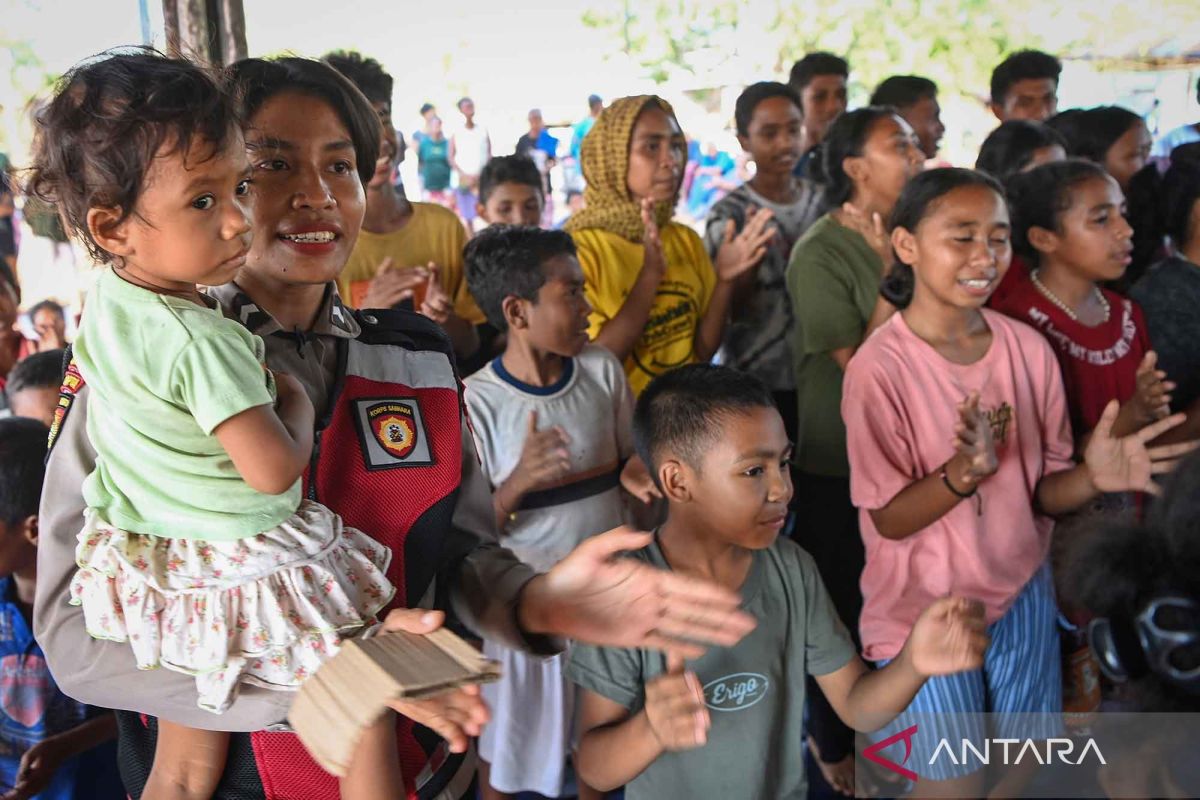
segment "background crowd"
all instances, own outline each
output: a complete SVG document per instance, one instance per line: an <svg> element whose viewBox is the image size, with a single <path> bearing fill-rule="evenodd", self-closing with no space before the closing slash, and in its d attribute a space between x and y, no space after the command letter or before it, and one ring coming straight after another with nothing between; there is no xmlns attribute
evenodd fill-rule
<svg viewBox="0 0 1200 800"><path fill-rule="evenodd" d="M243 113L254 176L254 234L337 264L315 279L250 267L210 293L229 316L266 340L266 363L296 376L316 410L307 427L336 434L347 367L342 340L374 342L372 309L422 317L406 335L432 337L463 381L462 496L477 500L469 526L499 539L532 572L547 573L592 537L627 522L658 533L639 560L738 590L760 626L738 644L683 659L651 643L551 629L580 642L566 649L471 599L436 597L504 668L504 679L484 689L488 724L464 717L451 728L478 741L465 756L438 748L451 735L431 724L400 736L406 789L421 796L599 796L624 786L632 797L853 795L855 732L920 712L1077 712L1167 704L1178 677L1143 670L1168 690L1141 696L1103 671L1085 632L1093 621L1137 616L1147 592L1130 588L1123 605L1097 590L1096 576L1120 571L1095 542L1103 519L1105 541L1181 553L1156 483L1200 434L1200 185L1200 120L1153 138L1142 116L1118 106L1058 109L1061 63L1050 54L1025 49L996 65L987 94L997 123L972 164L946 164L936 82L901 74L880 82L863 108L847 106L854 54L808 53L783 80L753 83L738 95L732 126L740 153L688 136L667 97L581 97L579 122L555 137L536 107L517 142L496 141L471 96L446 109L423 105L419 130L399 131L393 121L394 78L368 55L339 51L321 57L340 79L286 61L274 90L326 103L305 120L272 105L272 91ZM6 417L0 430L0 558L3 667L0 710L0 782L11 797L141 796L154 758L155 718L183 708L163 683L143 707L112 696L131 689L132 662L120 669L66 651L88 636L80 617L59 617L85 498L74 499L98 457L80 418L64 428L83 380L64 363L87 317L96 267L71 240L92 225L59 213L66 201L25 182L25 165L5 164L0 196L0 392ZM240 711L213 797L289 797L279 777L301 755L257 733L279 709ZM346 196L303 171L325 114L357 150ZM720 713L723 675L768 675L773 690L751 723ZM939 790L982 797L985 775L969 771L921 776ZM26 287L66 268L73 284L53 299L26 302ZM959 625L992 641L931 656ZM481 567L462 596L506 579ZM309 206L326 227L297 228L288 220ZM371 517L322 498L370 535ZM250 144L272 124L296 143ZM948 594L980 602L970 613L938 606ZM292 281L321 287L301 313ZM1188 594L1195 576L1179 575L1157 585ZM51 426L61 441L45 473L45 438ZM1196 464L1183 462L1177 485L1195 481ZM416 160L417 185L401 180L404 162Z"/></svg>

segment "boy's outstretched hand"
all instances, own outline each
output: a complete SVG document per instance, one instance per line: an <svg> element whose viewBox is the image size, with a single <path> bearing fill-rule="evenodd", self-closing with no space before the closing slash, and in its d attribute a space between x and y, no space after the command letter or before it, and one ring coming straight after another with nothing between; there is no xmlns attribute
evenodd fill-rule
<svg viewBox="0 0 1200 800"><path fill-rule="evenodd" d="M645 689L645 712L650 729L659 745L666 751L671 752L696 748L705 745L711 721L706 705L703 690L695 673L685 669L683 658L677 655L667 655L667 672L647 682Z"/></svg>
<svg viewBox="0 0 1200 800"><path fill-rule="evenodd" d="M989 643L984 616L984 606L978 601L957 597L946 597L934 602L917 618L906 645L913 668L923 677L948 674L982 667L984 653Z"/></svg>
<svg viewBox="0 0 1200 800"><path fill-rule="evenodd" d="M1084 462L1096 491L1107 492L1141 491L1156 495L1162 491L1152 476L1170 472L1181 458L1200 445L1200 440L1178 444L1147 447L1147 443L1187 420L1186 415L1181 413L1161 419L1125 437L1118 438L1112 433L1119 411L1119 403L1114 399L1106 407L1089 440L1084 453Z"/></svg>

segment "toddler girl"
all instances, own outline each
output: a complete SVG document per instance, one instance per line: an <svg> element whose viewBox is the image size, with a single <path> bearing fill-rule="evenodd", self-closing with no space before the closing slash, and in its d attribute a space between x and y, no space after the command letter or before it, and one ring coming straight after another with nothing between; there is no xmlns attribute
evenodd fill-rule
<svg viewBox="0 0 1200 800"><path fill-rule="evenodd" d="M364 630L395 591L384 575L391 553L324 507L301 499L300 479L313 450L313 406L295 379L265 371L263 341L226 317L197 288L232 282L249 251L251 226L247 215L251 170L231 99L207 73L184 60L145 53L108 55L71 71L39 121L31 190L58 203L68 225L105 269L90 294L75 347L76 364L91 390L87 432L97 451L96 468L82 486L88 507L76 554L79 570L71 586L72 602L82 605L91 635L129 643L140 668L165 667L195 676L199 705L219 714L233 702L241 682L294 691L338 647L342 637ZM157 797L210 797L226 757L226 735L162 722L147 793ZM379 745L394 729L381 721L368 735L373 757L358 761L343 784L345 796L382 797L400 787L396 748Z"/></svg>

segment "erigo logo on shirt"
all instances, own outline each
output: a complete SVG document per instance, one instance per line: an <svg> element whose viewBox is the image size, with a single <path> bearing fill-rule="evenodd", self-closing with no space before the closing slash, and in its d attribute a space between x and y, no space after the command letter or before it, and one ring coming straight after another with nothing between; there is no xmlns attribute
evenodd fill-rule
<svg viewBox="0 0 1200 800"><path fill-rule="evenodd" d="M769 682L766 676L756 673L742 672L733 674L711 681L703 687L706 704L711 710L725 712L741 711L757 704L766 696L769 688Z"/></svg>

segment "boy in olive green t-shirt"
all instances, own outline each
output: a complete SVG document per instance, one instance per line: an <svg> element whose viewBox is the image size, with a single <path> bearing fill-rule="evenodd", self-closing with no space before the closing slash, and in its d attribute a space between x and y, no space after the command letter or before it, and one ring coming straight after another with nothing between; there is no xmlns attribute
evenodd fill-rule
<svg viewBox="0 0 1200 800"><path fill-rule="evenodd" d="M639 398L634 421L635 445L669 504L668 517L652 544L635 556L656 566L707 577L742 592L744 607L758 618L759 626L734 647L712 649L686 665L680 655L578 645L572 651L566 675L582 687L577 765L582 779L604 792L625 784L628 798L762 797L805 798L807 787L801 755L805 690L801 674L813 674L839 715L859 729L877 730L903 711L929 676L977 668L987 643L981 606L961 598L945 598L932 605L918 620L899 658L874 673L863 664L837 618L810 557L794 543L778 536L787 519L791 488L788 466L792 449L768 388L758 379L724 366L690 365L656 378ZM660 627L669 634L674 621L666 617Z"/></svg>

